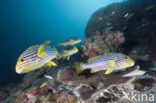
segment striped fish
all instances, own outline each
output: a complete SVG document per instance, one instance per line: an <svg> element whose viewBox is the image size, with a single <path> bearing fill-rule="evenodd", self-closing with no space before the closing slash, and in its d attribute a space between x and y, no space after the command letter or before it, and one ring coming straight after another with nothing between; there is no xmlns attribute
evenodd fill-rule
<svg viewBox="0 0 156 103"><path fill-rule="evenodd" d="M65 39L60 42L61 43L57 42L57 46L59 46L64 45L62 46L70 45L74 45L79 43L80 41L81 43L81 39L77 37L72 37Z"/></svg>
<svg viewBox="0 0 156 103"><path fill-rule="evenodd" d="M72 45L69 45L65 46L58 51L60 56L64 58L65 59L66 57L68 61L70 57L70 56L78 52L78 48L76 46Z"/></svg>
<svg viewBox="0 0 156 103"><path fill-rule="evenodd" d="M48 66L49 67L53 65L53 66L57 66L54 62L50 61L55 58L56 58L58 53L57 50L56 50L52 48L48 45L46 45L50 43L50 41L47 41L42 44L40 45L35 45L30 47L22 53L20 57L18 59L16 66L16 73L20 74L29 72L40 68L44 66Z"/></svg>
<svg viewBox="0 0 156 103"><path fill-rule="evenodd" d="M90 69L90 68L92 69L91 72L92 73L102 70L108 70L104 73L107 74L108 74L115 70L118 70L133 66L134 65L134 61L129 57L123 54L119 53L112 53L104 55L91 58L88 61L88 63L82 64L81 64L77 62L75 63L77 72L78 74L84 70L86 69Z"/></svg>

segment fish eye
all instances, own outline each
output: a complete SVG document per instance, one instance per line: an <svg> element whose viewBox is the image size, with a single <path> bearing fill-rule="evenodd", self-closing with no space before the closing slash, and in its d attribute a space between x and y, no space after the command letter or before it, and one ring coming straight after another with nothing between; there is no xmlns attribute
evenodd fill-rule
<svg viewBox="0 0 156 103"><path fill-rule="evenodd" d="M25 59L21 58L21 62L25 61L23 60Z"/></svg>
<svg viewBox="0 0 156 103"><path fill-rule="evenodd" d="M125 55L125 59L128 59L127 55L126 57Z"/></svg>

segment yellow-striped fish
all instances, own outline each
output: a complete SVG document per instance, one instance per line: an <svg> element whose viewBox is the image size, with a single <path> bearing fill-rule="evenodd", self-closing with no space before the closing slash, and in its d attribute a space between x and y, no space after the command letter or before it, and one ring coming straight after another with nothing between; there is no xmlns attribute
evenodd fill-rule
<svg viewBox="0 0 156 103"><path fill-rule="evenodd" d="M76 62L75 63L76 67L76 71L78 74L82 72L83 70L87 69L91 69L91 73L92 73L102 70L108 70L104 73L107 74L108 74L115 70L118 70L133 66L134 65L134 61L129 57L123 54L119 53L111 53L104 55L91 58L88 61L88 63L83 64Z"/></svg>
<svg viewBox="0 0 156 103"><path fill-rule="evenodd" d="M149 6L143 10L144 11L142 12L147 11L155 7L155 5L151 5Z"/></svg>
<svg viewBox="0 0 156 103"><path fill-rule="evenodd" d="M58 53L55 49L52 48L48 45L50 42L51 41L47 41L42 44L40 45L35 45L30 47L22 53L18 59L16 66L16 73L21 74L29 72L40 68L44 66L48 66L49 67L53 65L54 66L58 66L55 63L51 61L52 59L56 58Z"/></svg>
<svg viewBox="0 0 156 103"><path fill-rule="evenodd" d="M66 46L65 46L58 51L60 56L64 58L65 59L66 57L68 61L69 60L71 55L72 55L78 52L78 48L76 46L72 45L68 45Z"/></svg>
<svg viewBox="0 0 156 103"><path fill-rule="evenodd" d="M65 39L60 42L61 43L57 42L57 46L63 45L64 46L70 45L74 45L82 41L81 40L81 39L77 37L72 37Z"/></svg>

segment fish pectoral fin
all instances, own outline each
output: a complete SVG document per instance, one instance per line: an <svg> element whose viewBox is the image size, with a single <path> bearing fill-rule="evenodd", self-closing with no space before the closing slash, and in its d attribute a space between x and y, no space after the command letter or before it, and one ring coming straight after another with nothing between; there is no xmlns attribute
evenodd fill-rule
<svg viewBox="0 0 156 103"><path fill-rule="evenodd" d="M109 74L114 71L111 69L107 69L109 70L106 70L105 74Z"/></svg>
<svg viewBox="0 0 156 103"><path fill-rule="evenodd" d="M57 66L57 64L51 61L50 61L44 65L47 67L56 66Z"/></svg>
<svg viewBox="0 0 156 103"><path fill-rule="evenodd" d="M110 61L109 60L108 65L112 67L115 66L116 62L114 61Z"/></svg>
<svg viewBox="0 0 156 103"><path fill-rule="evenodd" d="M91 73L95 73L99 71L95 69L91 69L90 73L91 71Z"/></svg>
<svg viewBox="0 0 156 103"><path fill-rule="evenodd" d="M80 68L81 63L77 62L75 62L76 72L78 74L80 74L83 70L84 69Z"/></svg>
<svg viewBox="0 0 156 103"><path fill-rule="evenodd" d="M70 56L68 56L67 59L68 61L70 58Z"/></svg>
<svg viewBox="0 0 156 103"><path fill-rule="evenodd" d="M41 45L38 50L38 52L37 56L41 58L45 57L44 56L45 50L44 45Z"/></svg>

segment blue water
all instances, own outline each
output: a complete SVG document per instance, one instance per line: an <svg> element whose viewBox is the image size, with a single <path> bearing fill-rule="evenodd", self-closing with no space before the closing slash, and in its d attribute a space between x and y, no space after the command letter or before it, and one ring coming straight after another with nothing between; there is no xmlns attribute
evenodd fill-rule
<svg viewBox="0 0 156 103"><path fill-rule="evenodd" d="M30 46L36 44L40 44L46 40L51 40L51 46L55 45L56 41L57 41L73 36L79 37L84 40L85 38L84 30L89 19L93 12L100 8L105 6L113 2L119 2L122 0L0 0L0 55L0 85L16 80L18 80L22 76L15 73L15 66L17 59L22 52Z"/></svg>

